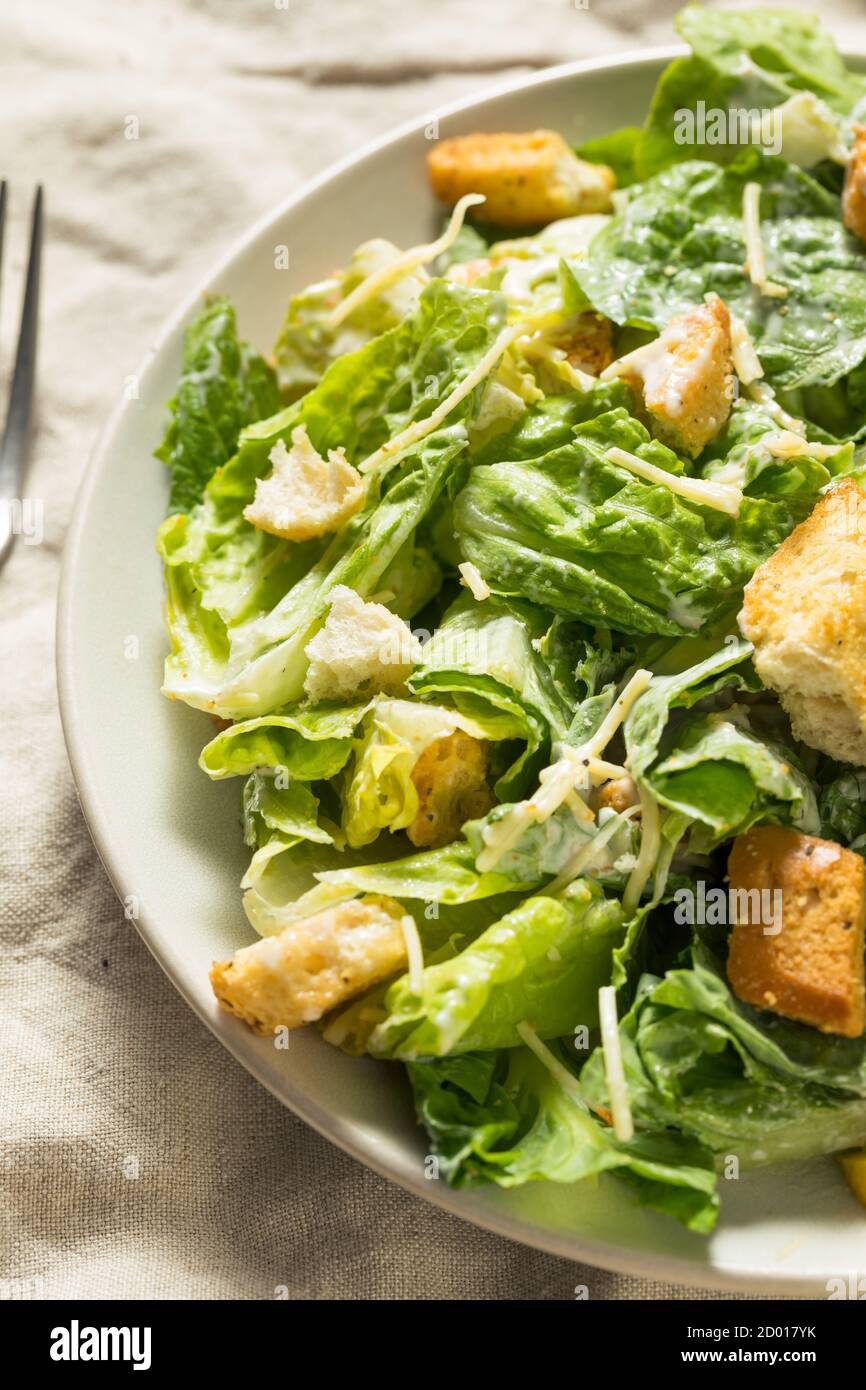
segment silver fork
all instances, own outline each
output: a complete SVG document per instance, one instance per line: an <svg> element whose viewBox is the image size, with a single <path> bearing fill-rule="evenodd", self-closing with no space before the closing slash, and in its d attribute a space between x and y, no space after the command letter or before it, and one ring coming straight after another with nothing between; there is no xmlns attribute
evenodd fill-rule
<svg viewBox="0 0 866 1390"><path fill-rule="evenodd" d="M23 481L28 450L35 378L42 243L43 239L43 193L40 185L36 191L32 209L30 244L18 339L7 416L0 446L0 570L4 565L21 526ZM0 270L2 266L3 235L7 200L7 186L5 181L0 184Z"/></svg>

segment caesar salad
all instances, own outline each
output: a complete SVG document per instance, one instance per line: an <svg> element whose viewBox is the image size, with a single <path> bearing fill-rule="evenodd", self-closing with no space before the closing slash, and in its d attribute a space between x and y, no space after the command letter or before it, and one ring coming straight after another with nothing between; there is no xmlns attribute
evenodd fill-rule
<svg viewBox="0 0 866 1390"><path fill-rule="evenodd" d="M724 13L690 5L676 23L690 50L662 74L645 122L574 147L558 131L488 132L432 140L426 153L432 191L443 207L441 235L405 251L381 238L360 245L341 268L295 294L270 358L240 339L231 303L212 297L189 328L169 425L157 455L170 467L169 512L159 531L170 645L163 690L213 718L199 766L212 780L236 779L249 865L239 888L256 941L212 966L214 996L244 1024L273 1039L312 1024L330 1046L406 1070L436 1170L452 1185L575 1182L610 1170L645 1203L703 1234L713 1228L725 1179L751 1167L836 1152L855 1194L866 1203L866 233L866 77L848 69L817 19L785 9Z"/></svg>

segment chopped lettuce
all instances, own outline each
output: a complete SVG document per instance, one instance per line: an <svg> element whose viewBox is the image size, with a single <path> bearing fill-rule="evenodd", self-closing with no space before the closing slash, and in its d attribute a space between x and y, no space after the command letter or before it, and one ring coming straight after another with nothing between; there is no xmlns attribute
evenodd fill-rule
<svg viewBox="0 0 866 1390"><path fill-rule="evenodd" d="M629 633L670 635L693 632L735 614L744 583L793 526L786 503L764 498L745 498L737 518L674 494L667 486L636 477L604 458L609 448L620 447L670 474L683 474L684 464L667 447L652 439L641 424L619 408L575 427L572 440L541 456L475 467L455 504L454 521L462 549L497 595L524 597L552 611Z"/></svg>
<svg viewBox="0 0 866 1390"><path fill-rule="evenodd" d="M521 723L508 713L479 713L479 718L472 718L438 705L406 700L381 700L376 703L366 718L343 797L344 812L343 825L349 844L355 847L371 843L383 829L395 832L411 825L419 811L419 799L412 775L419 757L429 745L460 730L478 740L520 738L524 731Z"/></svg>
<svg viewBox="0 0 866 1390"><path fill-rule="evenodd" d="M241 431L247 425L273 413L280 404L273 370L249 344L238 340L234 308L222 297L209 302L189 327L185 335L180 382L169 407L173 416L156 455L169 466L171 473L168 513L186 512L200 501L205 487L217 469L234 454Z"/></svg>
<svg viewBox="0 0 866 1390"><path fill-rule="evenodd" d="M543 1040L571 1033L579 1024L592 1029L598 1022L598 990L609 978L612 949L622 940L624 924L620 904L605 898L599 886L578 880L563 898L537 897L528 899L487 930L454 959L424 969L420 992L416 994L407 975L398 980L385 998L388 1015L370 1038L372 1054L406 1060L519 1045L518 1025L526 1021Z"/></svg>
<svg viewBox="0 0 866 1390"><path fill-rule="evenodd" d="M571 1184L607 1171L627 1179L641 1204L673 1216L693 1231L706 1234L715 1225L718 1203L712 1157L696 1140L671 1132L638 1133L629 1143L620 1143L609 1128L596 1119L525 1046L498 1052L471 1052L439 1059L424 1059L408 1064L418 1114L428 1131L443 1176L455 1188L492 1182L507 1189L540 1179Z"/></svg>
<svg viewBox="0 0 866 1390"><path fill-rule="evenodd" d="M660 331L675 314L700 303L705 293L713 289L743 319L756 345L763 368L772 384L786 388L832 384L858 366L866 356L866 299L861 292L866 256L862 243L842 226L838 197L799 168L754 149L744 149L727 168L695 158L667 169L629 191L627 206L594 238L588 258L576 265L575 274L593 306L616 322ZM784 300L758 295L742 270L747 257L743 216L743 189L751 182L761 185L761 232L768 276L786 287Z"/></svg>

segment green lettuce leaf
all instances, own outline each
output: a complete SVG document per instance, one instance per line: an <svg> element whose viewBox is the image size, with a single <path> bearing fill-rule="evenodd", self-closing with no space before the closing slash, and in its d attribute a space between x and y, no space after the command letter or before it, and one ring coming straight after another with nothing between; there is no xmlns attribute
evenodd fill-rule
<svg viewBox="0 0 866 1390"><path fill-rule="evenodd" d="M535 1180L574 1183L607 1171L628 1178L642 1204L673 1216L695 1232L706 1233L714 1227L718 1204L712 1160L708 1152L688 1137L671 1133L638 1134L628 1144L618 1142L610 1129L602 1126L526 1047L500 1052L472 1052L450 1057L413 1062L408 1065L418 1115L428 1132L442 1174L454 1188L491 1182L508 1189Z"/></svg>
<svg viewBox="0 0 866 1390"><path fill-rule="evenodd" d="M642 778L657 758L663 734L673 709L688 708L728 687L741 690L758 691L762 687L749 659L753 649L750 643L739 637L729 637L724 643L696 661L685 661L680 669L654 676L648 689L633 706L624 723L624 735L630 769L635 777Z"/></svg>
<svg viewBox="0 0 866 1390"><path fill-rule="evenodd" d="M860 848L859 842L866 836L866 771L840 765L840 771L822 786L819 797L819 809L821 821L821 835L849 846L855 845Z"/></svg>
<svg viewBox="0 0 866 1390"><path fill-rule="evenodd" d="M158 538L166 567L168 623L173 648L166 665L165 693L231 718L263 714L300 697L306 666L304 648L324 616L329 589L343 582L365 596L376 589L412 540L414 531L435 504L453 466L466 447L466 431L459 423L438 431L372 477L366 507L333 538L296 545L259 532L242 517L277 440L287 441L296 425L303 423L319 452L343 446L351 462L359 462L410 423L425 418L482 357L505 319L503 297L434 280L424 291L415 312L394 329L334 363L314 389L283 412L244 431L238 453L212 477L201 504L190 515L169 518ZM474 408L471 396L454 410L455 421Z"/></svg>
<svg viewBox="0 0 866 1390"><path fill-rule="evenodd" d="M449 609L425 648L410 681L412 690L426 699L447 694L462 713L482 721L493 714L510 718L515 736L526 741L526 748L496 782L496 795L503 800L527 788L535 771L544 763L551 742L566 735L570 717L569 704L556 687L551 671L537 648L549 625L547 614L529 604L489 599L479 602L465 593Z"/></svg>
<svg viewBox="0 0 866 1390"><path fill-rule="evenodd" d="M237 336L234 310L226 299L218 298L208 303L189 327L185 335L180 382L169 407L173 417L156 455L172 469L168 513L186 512L200 501L205 487L217 469L234 454L242 428L272 413L279 408L279 396L273 371L257 352Z"/></svg>
<svg viewBox="0 0 866 1390"><path fill-rule="evenodd" d="M676 496L668 487L638 478L605 459L606 450L618 446L673 474L683 473L683 463L621 408L577 426L572 441L543 456L475 467L455 504L454 521L461 548L496 594L521 596L556 612L626 633L683 634L732 617L740 603L742 589L756 568L778 545L794 524L785 502L746 497L737 518Z"/></svg>
<svg viewBox="0 0 866 1390"><path fill-rule="evenodd" d="M345 271L309 286L293 296L274 351L277 379L284 397L290 401L315 386L333 361L355 351L373 338L395 327L415 309L425 282L417 272L404 276L361 305L334 329L328 323L329 313L367 277L393 263L401 253L392 243L378 238L362 244L354 252Z"/></svg>
<svg viewBox="0 0 866 1390"><path fill-rule="evenodd" d="M700 303L706 291L716 291L745 323L756 344L765 373L774 385L787 388L832 384L857 367L866 355L866 299L863 295L864 247L842 224L838 198L794 165L747 148L727 168L695 159L675 166L631 189L627 207L594 238L588 258L575 266L575 274L594 307L618 323L661 330L675 314ZM769 277L787 287L784 301L756 294L743 268L746 257L742 211L743 190L747 181L761 184L761 232Z"/></svg>
<svg viewBox="0 0 866 1390"><path fill-rule="evenodd" d="M204 747L198 765L214 780L246 775L261 770L282 770L293 779L306 782L334 777L345 765L351 755L354 732L369 707L368 701L357 704L284 709L273 714L239 722L222 731Z"/></svg>
<svg viewBox="0 0 866 1390"><path fill-rule="evenodd" d="M407 1060L518 1045L517 1025L526 1020L542 1039L570 1033L579 1023L592 1028L597 1022L597 990L609 980L612 949L622 940L624 925L620 904L606 899L598 886L578 879L564 898L530 898L485 932L453 960L425 968L420 995L413 992L408 976L396 982L385 998L389 1016L376 1030L369 1043L373 1054Z"/></svg>
<svg viewBox="0 0 866 1390"><path fill-rule="evenodd" d="M481 712L477 719L437 705L408 700L378 700L367 716L343 796L343 827L350 845L359 846L372 842L382 830L399 831L411 825L419 811L419 798L412 777L418 759L430 744L459 730L478 740L520 739L523 725L510 714Z"/></svg>
<svg viewBox="0 0 866 1390"><path fill-rule="evenodd" d="M243 801L244 839L254 852L250 865L242 882L242 889L260 882L266 870L272 866L275 858L305 840L319 844L333 844L333 836L319 821L319 803L307 784L297 781L283 781L268 773L255 772L244 783Z"/></svg>
<svg viewBox="0 0 866 1390"><path fill-rule="evenodd" d="M736 1158L747 1167L820 1155L862 1143L866 1135L863 1041L838 1038L755 1011L737 1001L707 952L698 947L692 968L669 971L663 980L645 976L631 1011L620 1023L620 1040L632 1114L638 1127L672 1126L690 1135L718 1155ZM591 1104L606 1104L608 1096L601 1050L594 1052L581 1073L581 1087Z"/></svg>
<svg viewBox="0 0 866 1390"><path fill-rule="evenodd" d="M664 756L643 777L656 799L663 805L709 828L710 836L702 842L708 846L742 833L760 820L791 825L805 834L817 834L821 829L816 800L810 781L797 765L792 750L779 743L756 735L749 727L741 711L734 720L721 712L687 716L666 743Z"/></svg>

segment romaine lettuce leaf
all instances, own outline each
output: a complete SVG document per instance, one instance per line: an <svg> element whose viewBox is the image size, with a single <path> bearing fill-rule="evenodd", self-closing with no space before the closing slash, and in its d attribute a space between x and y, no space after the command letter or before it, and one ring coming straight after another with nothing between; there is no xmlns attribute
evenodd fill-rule
<svg viewBox="0 0 866 1390"><path fill-rule="evenodd" d="M866 357L866 298L861 291L866 260L863 245L842 226L838 198L794 165L747 148L727 168L695 159L672 167L630 190L627 206L594 239L587 259L575 266L575 274L594 307L618 323L661 330L674 315L701 302L706 291L716 291L745 323L755 342L767 377L774 385L787 388L835 383ZM743 190L748 181L761 184L761 230L768 276L788 289L784 301L756 294L742 267L747 258L742 212Z"/></svg>
<svg viewBox="0 0 866 1390"><path fill-rule="evenodd" d="M844 765L838 765L839 771L821 786L819 794L819 810L822 836L842 843L866 857L866 771Z"/></svg>
<svg viewBox="0 0 866 1390"><path fill-rule="evenodd" d="M466 447L466 432L459 423L437 431L408 452L384 481L374 475L365 507L334 539L295 545L257 531L243 517L243 508L253 498L257 478L268 470L270 449L302 422L319 452L344 446L350 461L359 462L410 423L425 418L478 362L504 321L505 301L498 295L433 280L422 295L416 311L394 329L334 363L311 392L279 414L244 431L237 455L216 472L191 516L171 517L160 532L160 549L166 565L171 653L166 666L165 693L228 717L263 714L300 696L305 671L304 648L324 613L329 588L344 582L366 596L378 586L440 494L453 464ZM474 407L471 396L454 410L457 421Z"/></svg>
<svg viewBox="0 0 866 1390"><path fill-rule="evenodd" d="M426 280L417 271L402 277L362 304L337 327L332 329L328 321L330 312L366 278L396 261L401 253L391 242L376 238L363 244L356 249L344 271L307 287L293 296L274 351L277 379L284 397L290 401L315 386L331 363L399 324L416 306Z"/></svg>
<svg viewBox="0 0 866 1390"><path fill-rule="evenodd" d="M378 700L366 717L343 795L343 827L350 845L359 846L373 842L382 829L395 832L411 825L419 811L419 798L412 777L418 759L429 745L460 730L478 740L520 739L523 734L523 724L508 713L479 712L479 718L470 718L457 711L421 701Z"/></svg>
<svg viewBox="0 0 866 1390"><path fill-rule="evenodd" d="M369 702L346 705L285 708L273 714L239 722L220 732L202 749L199 766L214 780L246 775L261 770L282 770L287 776L299 781L325 780L335 776L345 765L351 755L354 732L369 707Z"/></svg>
<svg viewBox="0 0 866 1390"><path fill-rule="evenodd" d="M633 706L624 723L624 734L630 769L635 777L641 778L657 758L662 738L672 710L679 708L691 708L700 701L727 687L734 689L756 691L762 687L749 659L753 649L751 643L733 636L696 662L687 662L678 670L654 676L650 686Z"/></svg>
<svg viewBox="0 0 866 1390"><path fill-rule="evenodd" d="M578 879L563 898L537 897L523 902L452 960L424 969L421 992L415 995L407 975L395 983L385 999L388 1017L371 1036L370 1047L373 1054L406 1060L519 1045L518 1023L528 1022L542 1040L571 1033L577 1025L596 1026L598 989L609 980L612 949L622 941L624 926L620 903L606 899L597 885Z"/></svg>
<svg viewBox="0 0 866 1390"><path fill-rule="evenodd" d="M701 840L705 847L739 834L761 821L789 824L806 834L818 834L820 827L816 798L810 781L798 766L791 748L753 733L742 710L735 719L722 712L686 716L666 742L664 756L643 777L658 802L709 828L710 835Z"/></svg>
<svg viewBox="0 0 866 1390"><path fill-rule="evenodd" d="M641 1133L624 1145L576 1100L525 1046L500 1052L477 1052L410 1063L408 1068L414 1091L417 1113L427 1129L442 1175L455 1188L491 1182L508 1189L536 1179L572 1183L610 1170L629 1178L641 1203L673 1216L694 1231L705 1233L714 1227L718 1204L712 1160L708 1151L686 1136L672 1133Z"/></svg>
<svg viewBox="0 0 866 1390"><path fill-rule="evenodd" d="M864 1041L842 1039L750 1009L734 998L720 971L703 948L696 949L693 967L669 971L662 981L648 975L641 982L634 1005L620 1024L620 1039L632 1113L638 1127L675 1126L721 1156L736 1156L745 1167L824 1154L861 1143L866 1136ZM601 1050L594 1052L581 1073L581 1087L591 1104L606 1104L608 1095Z"/></svg>
<svg viewBox="0 0 866 1390"><path fill-rule="evenodd" d="M496 793L502 800L522 792L530 784L534 772L543 764L552 741L565 736L571 715L568 703L556 686L549 668L538 648L550 622L546 614L530 604L489 599L479 602L465 593L449 609L425 648L409 683L413 691L426 699L446 694L460 711L473 718L484 719L493 713L508 716L514 726L514 735L526 741L526 748L496 783Z"/></svg>
<svg viewBox="0 0 866 1390"><path fill-rule="evenodd" d="M279 406L279 395L273 370L249 344L238 340L234 308L222 297L209 302L186 331L180 378L176 394L168 405L173 417L156 455L172 469L168 513L186 512L200 501L205 487L217 469L234 454L242 428L273 413Z"/></svg>
<svg viewBox="0 0 866 1390"><path fill-rule="evenodd" d="M241 886L246 888L259 882L276 857L303 841L325 844L333 844L333 836L319 821L319 803L307 784L297 781L284 781L264 772L255 772L244 783L243 801L244 839L255 852Z"/></svg>
<svg viewBox="0 0 866 1390"><path fill-rule="evenodd" d="M520 595L555 612L626 633L675 634L691 632L733 615L739 606L742 588L757 567L778 545L794 524L785 502L745 497L737 518L675 495L669 488L633 476L604 458L608 448L618 446L673 474L683 473L683 463L621 408L575 427L572 441L543 456L475 467L454 505L455 527L462 549L497 595Z"/></svg>

